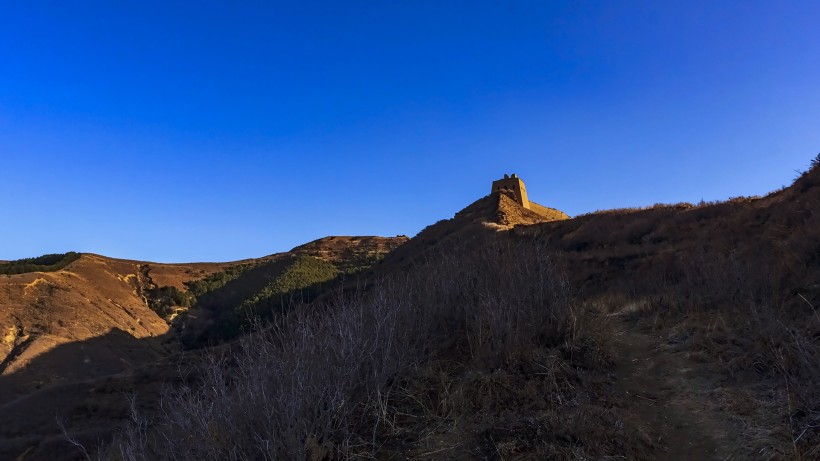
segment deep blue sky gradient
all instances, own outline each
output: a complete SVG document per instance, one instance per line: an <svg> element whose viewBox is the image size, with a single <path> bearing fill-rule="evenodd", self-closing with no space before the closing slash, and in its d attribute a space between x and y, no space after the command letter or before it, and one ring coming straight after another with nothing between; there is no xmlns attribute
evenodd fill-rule
<svg viewBox="0 0 820 461"><path fill-rule="evenodd" d="M31 1L0 4L0 260L73 250L154 261L232 260L274 253L325 235L412 235L488 193L491 180L514 171L525 179L531 199L574 215L598 209L763 194L789 183L820 149L820 3L771 1L556 2L524 1L409 2L343 1L313 2Z"/></svg>

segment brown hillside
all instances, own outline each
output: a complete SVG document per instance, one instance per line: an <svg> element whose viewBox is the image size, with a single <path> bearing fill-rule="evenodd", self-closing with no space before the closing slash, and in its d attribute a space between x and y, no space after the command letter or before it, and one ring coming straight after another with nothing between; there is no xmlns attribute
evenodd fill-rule
<svg viewBox="0 0 820 461"><path fill-rule="evenodd" d="M135 338L159 337L168 331L168 325L146 305L144 290L151 282L181 286L183 282L222 269L220 264L169 265L113 259L86 253L64 269L56 272L38 272L0 276L0 325L3 329L3 340L0 344L0 371L3 377L14 376L17 371L26 368L28 382L16 382L12 379L4 379L0 388L0 404L36 388L71 379L86 379L123 370L164 354L157 343L138 351L119 351L116 343L98 342L98 350L89 349L76 357L62 357L59 363L37 360L38 372L31 367L32 361L60 345L105 336L115 330Z"/></svg>
<svg viewBox="0 0 820 461"><path fill-rule="evenodd" d="M432 225L388 257L375 275L389 274L398 264L427 270L428 260L458 254L481 254L492 241L510 238L514 243L549 252L565 271L574 300L572 334L560 351L571 369L584 370L584 377L573 377L573 390L591 400L579 406L548 402L543 409L568 417L557 424L531 408L542 400L519 391L539 381L531 376L518 376L518 367L482 370L481 364L436 363L416 378L423 382L413 397L446 394L477 379L504 380L496 398L506 402L487 414L488 397L483 394L479 411L457 411L448 417L426 421L425 426L448 427L431 443L421 431L407 436L413 424L390 429L423 447L409 454L442 451L444 458L482 442L458 430L473 421L493 437L485 452L531 459L621 458L634 459L816 459L820 454L820 394L815 386L820 377L820 246L816 235L820 235L820 167L815 160L813 168L787 188L762 198L735 198L720 203L660 205L639 209L605 211L558 222L527 223L527 213L512 214L520 225L510 226L499 218L491 197L485 197L452 218ZM616 422L624 430L612 435L604 425L589 424L589 415L601 411L598 404L615 410ZM529 432L533 419L551 428L535 437ZM591 367L586 356L599 357L603 362ZM412 418L430 417L419 410ZM538 452L537 444L546 442L548 447Z"/></svg>
<svg viewBox="0 0 820 461"><path fill-rule="evenodd" d="M820 168L815 160L813 168L787 188L762 198L735 198L724 202L694 206L685 204L590 214L572 220L514 228L515 237L550 248L559 257L580 302L593 306L597 317L617 319L609 341L615 341L615 387L647 398L632 398L632 416L669 441L659 447L668 450L669 458L684 459L700 452L700 459L814 459L820 455L820 394L815 385L820 376L820 245L816 236L820 235Z"/></svg>
<svg viewBox="0 0 820 461"><path fill-rule="evenodd" d="M298 254L308 254L344 267L355 268L379 258L405 241L407 237L327 237L295 248L290 252L228 263L164 264L108 258L100 255L85 254L61 271L46 273L38 272L0 277L0 324L3 328L0 352L0 459L15 459L25 452L27 460L75 459L76 452L64 450L64 440L55 422L55 413L61 416L72 431L88 437L93 445L99 437L110 437L112 428L127 416L127 403L123 398L126 392L157 396L165 381L177 377L179 357L176 338L166 322L147 306L146 292L153 287L173 286L184 292L187 283L244 263L260 266L212 298L208 302L228 301L257 291L284 267L277 263ZM189 353L186 363L196 359L198 352Z"/></svg>
<svg viewBox="0 0 820 461"><path fill-rule="evenodd" d="M0 371L7 375L22 367L32 359L60 344L85 340L104 335L114 329L126 332L136 338L161 336L168 331L168 325L147 306L145 290L150 287L172 286L182 291L187 290L186 283L238 264L278 260L288 254L308 254L345 267L359 265L380 257L406 241L407 237L354 237L340 236L323 238L295 248L288 253L276 254L262 258L225 263L166 264L118 259L91 254L85 254L64 269L56 272L36 272L13 275L0 275L0 325L3 329L3 341L0 345Z"/></svg>

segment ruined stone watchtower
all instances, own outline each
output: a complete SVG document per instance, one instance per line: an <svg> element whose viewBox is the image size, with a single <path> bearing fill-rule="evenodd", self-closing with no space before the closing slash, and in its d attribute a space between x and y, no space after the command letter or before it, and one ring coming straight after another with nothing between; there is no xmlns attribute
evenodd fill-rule
<svg viewBox="0 0 820 461"><path fill-rule="evenodd" d="M519 204L526 209L531 209L525 186L522 180L516 176L516 174L509 175L505 174L503 179L493 181L491 193L502 192L511 193Z"/></svg>

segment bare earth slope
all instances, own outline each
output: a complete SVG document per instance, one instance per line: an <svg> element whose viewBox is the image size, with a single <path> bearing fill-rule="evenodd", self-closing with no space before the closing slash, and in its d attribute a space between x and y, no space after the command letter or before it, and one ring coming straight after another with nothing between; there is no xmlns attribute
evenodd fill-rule
<svg viewBox="0 0 820 461"><path fill-rule="evenodd" d="M226 264L162 264L114 259L92 254L85 254L64 269L54 272L37 272L0 276L0 326L3 332L0 347L0 459L12 459L25 452L32 454L22 459L49 459L52 455L35 455L33 448L48 440L52 447L59 442L55 415L68 416L70 408L105 405L105 401L91 402L77 384L132 370L168 355L175 348L163 340L169 326L148 307L144 294L145 289L153 284L166 284L182 287L183 281L198 278L223 268Z"/></svg>
<svg viewBox="0 0 820 461"><path fill-rule="evenodd" d="M148 307L143 295L144 288L149 282L181 285L182 281L218 270L222 265L210 264L188 265L166 265L113 259L86 253L66 268L56 272L36 272L0 277L0 322L4 336L0 348L0 372L4 378L0 384L0 405L32 390L62 381L81 378L86 379L123 370L157 358L166 353L158 341L144 347L120 350L117 342L102 340L75 357L61 357L57 363L39 359L34 367L32 361L60 345L97 338L103 338L115 331L137 339L159 337L168 331L168 325ZM26 368L26 382L13 379L15 373Z"/></svg>

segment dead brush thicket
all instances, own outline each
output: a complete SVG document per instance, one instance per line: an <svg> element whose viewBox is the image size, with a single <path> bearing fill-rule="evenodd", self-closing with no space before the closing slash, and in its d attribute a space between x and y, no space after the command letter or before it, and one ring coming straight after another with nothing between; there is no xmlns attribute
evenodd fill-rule
<svg viewBox="0 0 820 461"><path fill-rule="evenodd" d="M347 457L380 457L389 452L420 455L429 440L426 428L448 426L457 453L479 446L478 450L522 450L549 454L550 437L569 454L589 428L563 425L569 417L578 426L584 421L597 426L603 416L613 432L624 432L616 414L584 406L596 398L584 391L577 365L603 355L573 310L566 281L547 250L534 242L515 242L489 235L486 242L442 253L400 275L378 281L351 294L337 295L323 305L298 308L244 338L231 356L213 356L190 384L167 390L157 413L143 416L138 414L102 456L131 460L184 459L329 459ZM535 438L517 440L517 433L539 434L556 432L538 443L547 446L529 447ZM433 369L442 368L441 386L427 387ZM604 452L617 451L619 447L601 447ZM494 436L500 422L507 428ZM463 420L470 424L454 429Z"/></svg>
<svg viewBox="0 0 820 461"><path fill-rule="evenodd" d="M742 459L820 459L820 308L820 216L816 211L820 205L820 155L792 185L762 198L744 198L677 209L671 207L583 216L570 221L517 230L518 237L542 239L547 246L560 250L569 274L578 291L577 302L603 304L603 312L618 313L618 319L637 323L666 340L665 349L681 352L703 365L694 367L714 384L712 395L720 410L734 420L743 446L732 447L733 456Z"/></svg>

